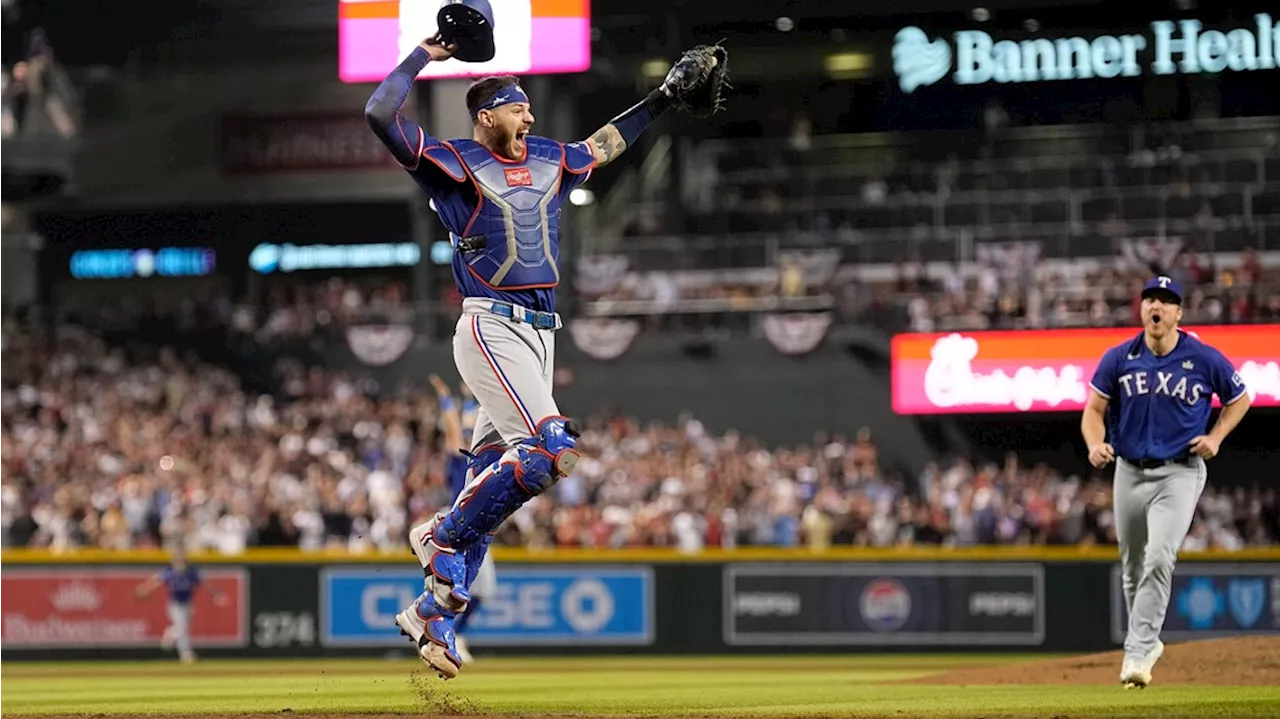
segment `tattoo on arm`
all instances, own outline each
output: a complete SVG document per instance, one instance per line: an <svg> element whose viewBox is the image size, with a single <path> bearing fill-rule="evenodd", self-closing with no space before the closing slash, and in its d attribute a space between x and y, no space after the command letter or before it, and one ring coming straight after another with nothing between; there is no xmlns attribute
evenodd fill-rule
<svg viewBox="0 0 1280 719"><path fill-rule="evenodd" d="M589 138L594 156L597 162L597 166L603 166L615 159L625 151L626 144L619 132L612 124L607 124Z"/></svg>

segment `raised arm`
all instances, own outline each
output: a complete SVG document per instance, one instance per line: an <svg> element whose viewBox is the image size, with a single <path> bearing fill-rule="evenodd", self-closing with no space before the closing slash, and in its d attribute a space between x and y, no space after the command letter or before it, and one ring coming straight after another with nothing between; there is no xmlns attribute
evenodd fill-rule
<svg viewBox="0 0 1280 719"><path fill-rule="evenodd" d="M144 598L163 585L163 573L157 573L137 586L134 591L134 597L138 599Z"/></svg>
<svg viewBox="0 0 1280 719"><path fill-rule="evenodd" d="M727 69L727 53L718 46L699 46L684 53L671 68L660 86L651 92L640 102L615 117L584 142L590 148L597 167L608 164L636 142L641 134L656 119L679 102L683 102L686 108L697 106L711 113L720 109L721 91ZM701 92L701 98L691 99L692 95Z"/></svg>
<svg viewBox="0 0 1280 719"><path fill-rule="evenodd" d="M438 38L431 38L416 47L377 87L364 108L366 120L373 131L388 148L399 163L408 170L415 170L420 162L421 150L425 145L437 143L418 124L401 116L401 111L417 76L429 61L448 59L455 46L444 46Z"/></svg>
<svg viewBox="0 0 1280 719"><path fill-rule="evenodd" d="M639 138L642 133L661 115L673 106L672 98L661 87L654 90L643 100L615 117L594 133L585 141L590 148L598 167L605 165L618 157Z"/></svg>

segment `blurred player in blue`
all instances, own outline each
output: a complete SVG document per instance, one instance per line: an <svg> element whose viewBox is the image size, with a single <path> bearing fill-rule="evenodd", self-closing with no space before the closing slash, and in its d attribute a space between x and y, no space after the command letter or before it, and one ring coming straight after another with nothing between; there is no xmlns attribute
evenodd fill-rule
<svg viewBox="0 0 1280 719"><path fill-rule="evenodd" d="M440 421L446 480L450 490L450 504L455 503L469 480L471 455L462 448L471 446L476 416L480 405L462 384L463 404L459 408L448 387L438 376L432 375L429 379L439 398ZM496 572L491 554L486 553L472 586L470 608L456 620L454 628L457 653L464 664L474 662L465 638L466 627L473 615L496 588Z"/></svg>
<svg viewBox="0 0 1280 719"><path fill-rule="evenodd" d="M200 576L196 569L187 563L184 550L179 548L174 550L170 564L151 578L137 587L134 592L135 598L141 600L162 586L166 588L168 595L167 610L170 622L162 638L162 646L167 650L176 646L182 663L189 664L196 660L190 637L190 625L192 614L192 601L195 591L202 586ZM226 595L212 585L205 585L218 606L225 606L228 602Z"/></svg>
<svg viewBox="0 0 1280 719"><path fill-rule="evenodd" d="M1221 443L1243 418L1251 403L1247 388L1231 362L1219 351L1177 327L1183 315L1181 286L1167 275L1150 278L1140 296L1143 331L1103 354L1091 383L1091 392L1080 422L1091 465L1098 469L1116 460L1113 502L1117 537L1123 569L1123 592L1130 616L1119 681L1127 688L1144 688L1152 681L1152 669L1165 650L1160 638L1167 611L1177 553L1189 529L1207 478L1206 461L1218 455ZM1208 429L1213 394L1224 406L1212 429Z"/></svg>

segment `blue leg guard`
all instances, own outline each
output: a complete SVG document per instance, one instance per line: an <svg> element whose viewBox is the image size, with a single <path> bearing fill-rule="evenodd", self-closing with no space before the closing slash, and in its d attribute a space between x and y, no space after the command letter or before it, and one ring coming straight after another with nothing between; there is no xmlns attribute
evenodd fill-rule
<svg viewBox="0 0 1280 719"><path fill-rule="evenodd" d="M531 498L541 494L574 469L579 456L574 444L579 433L568 418L552 416L539 421L534 436L507 450L498 462L487 468L465 490L448 514L435 525L431 538L433 545L451 552L463 552L483 541L511 514ZM479 561L475 565L478 572Z"/></svg>
<svg viewBox="0 0 1280 719"><path fill-rule="evenodd" d="M456 649L454 626L455 619L466 611L471 600L466 583L466 566L463 557L450 548L439 546L433 539L434 530L445 516L438 513L432 520L411 530L410 540L415 552L424 566L424 591L411 607L417 621L403 620L404 615L399 615L397 621L402 631L415 641L424 660L446 678L455 677L462 664Z"/></svg>
<svg viewBox="0 0 1280 719"><path fill-rule="evenodd" d="M464 551L465 576L465 586L470 589L478 574L493 538L494 534L487 534L478 542Z"/></svg>

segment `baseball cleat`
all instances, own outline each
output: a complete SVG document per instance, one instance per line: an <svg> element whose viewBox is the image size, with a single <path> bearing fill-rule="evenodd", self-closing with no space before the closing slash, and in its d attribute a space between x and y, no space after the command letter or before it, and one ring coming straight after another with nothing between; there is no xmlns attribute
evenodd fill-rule
<svg viewBox="0 0 1280 719"><path fill-rule="evenodd" d="M1120 681L1126 689L1143 689L1152 682L1152 672L1155 664L1163 654L1164 646L1162 642L1157 641L1156 646L1146 655L1139 659L1126 657L1122 665Z"/></svg>
<svg viewBox="0 0 1280 719"><path fill-rule="evenodd" d="M443 679L451 679L458 675L462 662L461 658L453 651L454 639L452 628L452 620L438 615L424 620L418 613L419 602L415 601L411 606L397 615L395 622L401 633L413 643L420 658Z"/></svg>

